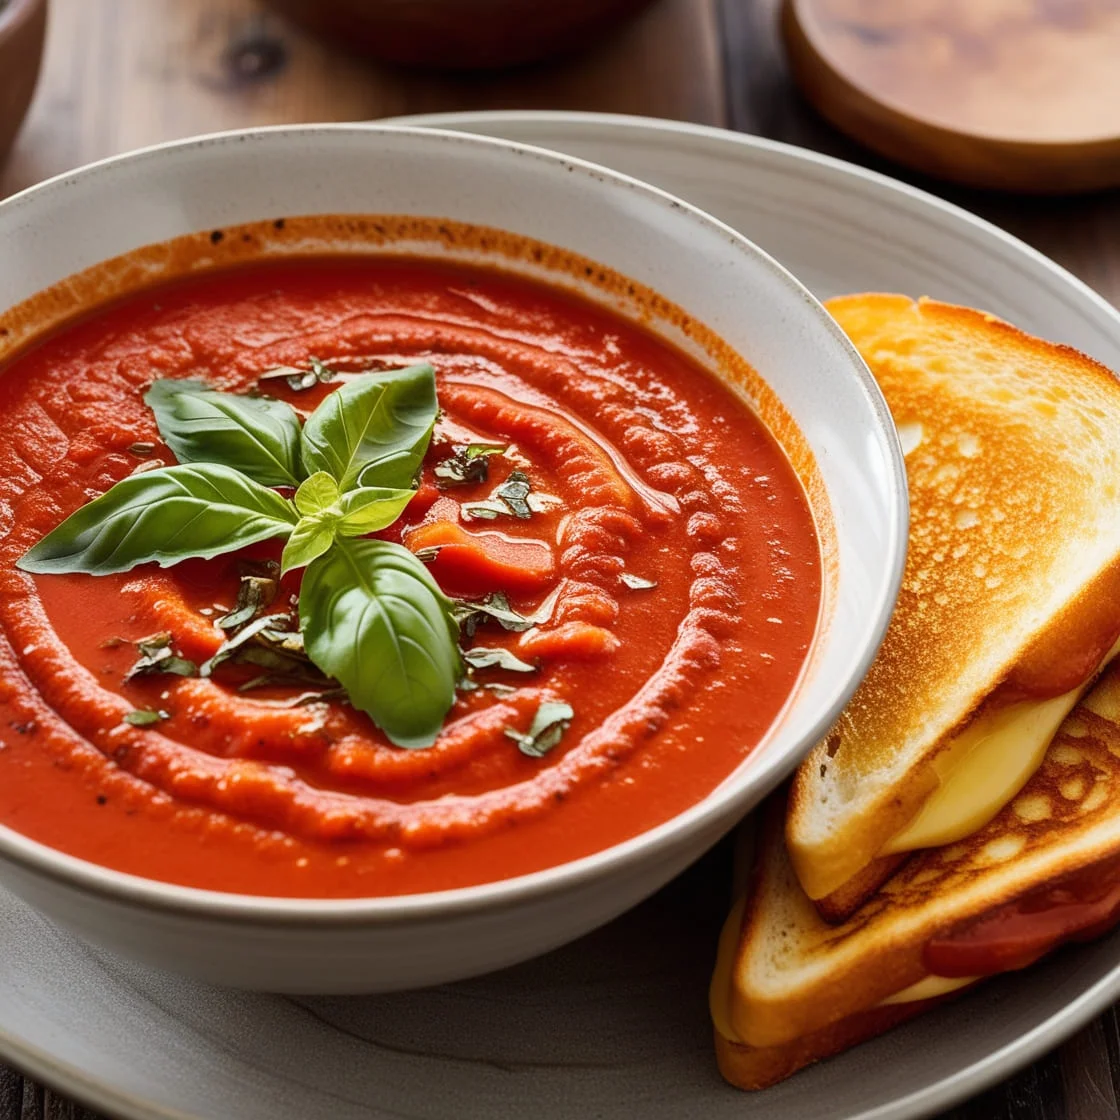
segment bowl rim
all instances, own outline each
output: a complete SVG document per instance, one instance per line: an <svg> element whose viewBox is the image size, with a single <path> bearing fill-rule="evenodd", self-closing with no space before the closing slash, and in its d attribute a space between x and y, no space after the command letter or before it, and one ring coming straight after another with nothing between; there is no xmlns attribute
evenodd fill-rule
<svg viewBox="0 0 1120 1120"><path fill-rule="evenodd" d="M619 871L662 854L667 858L676 844L714 824L744 796L743 763L695 804L649 830L577 859L515 877L439 891L373 897L327 898L256 895L192 887L119 871L60 851L0 823L0 877L5 864L84 895L145 910L244 925L292 927L390 925L441 916L499 911L586 884L609 870ZM512 157L535 160L615 189L642 194L721 235L757 261L804 303L807 313L816 317L844 355L875 420L870 433L879 445L889 473L885 564L867 637L844 682L833 688L830 700L794 748L766 758L750 769L752 789L760 785L769 790L789 774L831 725L864 677L886 632L901 585L909 531L909 500L903 453L885 398L856 348L808 288L773 257L730 226L667 191L598 164L533 145L453 130L392 123L357 122L269 126L214 132L160 143L98 160L47 179L0 201L0 215L6 215L122 166L136 168L191 149L246 148L246 141L269 142L348 134L365 143L372 133L410 134L418 140L504 150ZM819 641L823 632L819 618L812 645Z"/></svg>

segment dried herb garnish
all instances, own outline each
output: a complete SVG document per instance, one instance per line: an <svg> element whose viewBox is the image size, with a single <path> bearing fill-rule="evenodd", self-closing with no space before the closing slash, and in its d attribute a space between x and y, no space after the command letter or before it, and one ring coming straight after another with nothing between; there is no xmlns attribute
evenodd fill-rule
<svg viewBox="0 0 1120 1120"><path fill-rule="evenodd" d="M211 658L200 667L200 676L210 677L214 670L227 661L252 664L271 671L304 677L311 673L322 680L323 676L313 665L305 653L302 634L294 628L294 617L286 613L275 613L261 616L245 625L235 635L225 640Z"/></svg>
<svg viewBox="0 0 1120 1120"><path fill-rule="evenodd" d="M172 635L165 630L134 642L138 655L137 660L125 675L124 681L127 682L137 677L159 674L167 674L189 677L197 676L199 672L198 666L192 661L175 654L172 645Z"/></svg>
<svg viewBox="0 0 1120 1120"><path fill-rule="evenodd" d="M509 449L509 445L493 443L471 443L465 447L465 456L469 460L488 457L494 455L503 455Z"/></svg>
<svg viewBox="0 0 1120 1120"><path fill-rule="evenodd" d="M296 696L273 700L262 700L257 702L275 708L289 708L304 707L318 703L324 703L335 700L345 701L347 697L345 690L339 687L320 690L306 691ZM255 687L274 682L264 681ZM248 691L247 687L243 686L238 691Z"/></svg>
<svg viewBox="0 0 1120 1120"><path fill-rule="evenodd" d="M514 470L494 493L508 508L511 513L518 519L529 519L532 513L528 500L531 490L531 485L527 475L519 470Z"/></svg>
<svg viewBox="0 0 1120 1120"><path fill-rule="evenodd" d="M518 692L517 687L501 682L480 682L471 677L463 676L458 685L459 690L463 692L486 691L498 696L503 696Z"/></svg>
<svg viewBox="0 0 1120 1120"><path fill-rule="evenodd" d="M249 623L222 644L209 661L201 666L199 674L207 678L224 663L255 666L266 671L238 686L238 691L245 692L260 687L282 685L309 685L334 693L340 686L316 666L306 652L302 633L296 629L293 615L280 612L261 616Z"/></svg>
<svg viewBox="0 0 1120 1120"><path fill-rule="evenodd" d="M125 723L139 727L151 725L170 718L170 713L164 710L139 709L127 712L123 718Z"/></svg>
<svg viewBox="0 0 1120 1120"><path fill-rule="evenodd" d="M471 503L465 504L461 507L463 514L470 520L495 520L505 512L484 503Z"/></svg>
<svg viewBox="0 0 1120 1120"><path fill-rule="evenodd" d="M498 647L476 647L462 652L462 659L473 669L498 668L518 672L537 672L537 666L528 663L518 658L508 650Z"/></svg>
<svg viewBox="0 0 1120 1120"><path fill-rule="evenodd" d="M335 380L337 374L317 358L311 357L309 361L310 369L305 370L297 367L283 366L274 368L261 375L259 382L282 379L292 391L303 391Z"/></svg>
<svg viewBox="0 0 1120 1120"><path fill-rule="evenodd" d="M505 729L505 735L517 742L520 751L525 755L536 758L542 757L556 746L560 742L574 715L574 709L566 702L545 700L540 703L527 732L521 732L514 729Z"/></svg>
<svg viewBox="0 0 1120 1120"><path fill-rule="evenodd" d="M530 518L533 514L546 512L561 505L561 499L553 495L535 493L527 475L522 470L515 470L486 498L477 502L465 503L461 506L462 514L469 520L494 520L502 516L512 516L522 520Z"/></svg>
<svg viewBox="0 0 1120 1120"><path fill-rule="evenodd" d="M433 472L441 489L463 485L487 483L489 477L489 465L488 460L491 455L502 454L506 449L505 445L489 444L469 444L467 445L453 445L453 454L439 463Z"/></svg>
<svg viewBox="0 0 1120 1120"><path fill-rule="evenodd" d="M627 587L633 590L648 590L656 588L659 582L651 580L626 572L622 572L619 577L620 581Z"/></svg>
<svg viewBox="0 0 1120 1120"><path fill-rule="evenodd" d="M274 601L277 593L278 583L274 577L248 574L241 577L235 606L233 610L214 622L217 627L226 632L234 631L251 621Z"/></svg>
<svg viewBox="0 0 1120 1120"><path fill-rule="evenodd" d="M473 637L478 624L487 619L495 620L505 630L515 632L525 632L546 619L523 615L511 607L507 595L501 591L493 593L481 600L452 600L452 615L458 622L462 633L467 637Z"/></svg>

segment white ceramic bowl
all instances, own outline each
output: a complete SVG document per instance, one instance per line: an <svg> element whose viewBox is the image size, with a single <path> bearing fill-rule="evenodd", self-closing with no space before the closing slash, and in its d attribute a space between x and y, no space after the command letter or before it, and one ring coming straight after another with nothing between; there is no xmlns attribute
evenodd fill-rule
<svg viewBox="0 0 1120 1120"><path fill-rule="evenodd" d="M809 292L767 255L723 224L653 188L603 169L541 150L456 133L350 125L271 129L194 139L115 158L57 178L0 204L0 309L110 257L178 235L266 218L313 214L406 214L444 217L496 227L580 253L652 288L702 322L753 365L785 405L815 457L819 485L810 493L826 555L826 589L820 624L807 669L780 719L761 746L717 790L686 812L643 835L584 859L517 879L442 893L366 900L290 900L206 892L133 877L66 856L0 826L0 875L6 885L64 926L100 946L155 965L231 985L291 992L365 992L423 985L485 972L545 951L605 922L660 887L725 833L798 762L850 696L878 647L897 593L908 531L903 461L884 402L858 355ZM487 252L410 243L395 248L487 262ZM560 283L573 283L530 261L521 270ZM360 252L363 245L342 241L318 248Z"/></svg>

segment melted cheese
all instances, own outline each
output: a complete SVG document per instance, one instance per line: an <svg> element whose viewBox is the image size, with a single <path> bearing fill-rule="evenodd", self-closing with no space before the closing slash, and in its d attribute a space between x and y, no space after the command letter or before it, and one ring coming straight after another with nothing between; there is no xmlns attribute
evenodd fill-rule
<svg viewBox="0 0 1120 1120"><path fill-rule="evenodd" d="M949 978L930 975L881 1001L877 1006L881 1007L896 1004L932 999L960 989L977 981L979 977Z"/></svg>
<svg viewBox="0 0 1120 1120"><path fill-rule="evenodd" d="M985 825L1014 797L1036 771L1060 725L1095 679L1096 673L1081 686L1052 699L1022 701L991 712L981 712L933 762L940 786L931 794L916 817L887 843L879 854L886 855L945 845L965 838ZM1120 653L1119 640L1104 657L1097 672Z"/></svg>

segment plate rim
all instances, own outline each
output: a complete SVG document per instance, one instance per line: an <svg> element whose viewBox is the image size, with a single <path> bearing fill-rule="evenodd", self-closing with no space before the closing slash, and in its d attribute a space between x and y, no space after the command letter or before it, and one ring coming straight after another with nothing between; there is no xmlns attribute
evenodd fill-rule
<svg viewBox="0 0 1120 1120"><path fill-rule="evenodd" d="M1063 302L1072 307L1085 300L1120 333L1120 310L1074 273L1027 242L990 221L927 190L881 172L806 147L714 125L630 114L572 110L530 109L490 109L409 114L383 118L379 123L454 129L470 123L493 123L602 126L706 139L718 145L729 144L822 169L830 175L859 180L885 198L892 199L911 215L934 210L985 238L994 238L1011 254L1025 255L1062 288L1075 290L1080 300Z"/></svg>
<svg viewBox="0 0 1120 1120"><path fill-rule="evenodd" d="M821 169L827 177L859 184L855 189L892 199L911 215L935 212L959 229L967 228L982 240L999 243L1007 255L1031 261L1036 282L1044 273L1054 288L1066 290L1066 305L1094 312L1093 318L1120 342L1120 311L1073 273L1027 243L964 208L887 175L800 146L708 125L635 115L557 110L485 110L416 114L386 118L376 123L464 130L471 124L514 124L640 130L652 139L669 134L689 140L702 139L716 146L741 149L744 162L759 153L783 162ZM858 1114L858 1120L917 1120L973 1096L1045 1054L1097 1016L1120 996L1120 967L1119 963L1046 1019L1005 1044L938 1081ZM62 1059L0 1026L0 1056L29 1077L92 1108L130 1120L197 1120L197 1115L128 1093L77 1065ZM536 138L520 142L547 147L547 141Z"/></svg>

